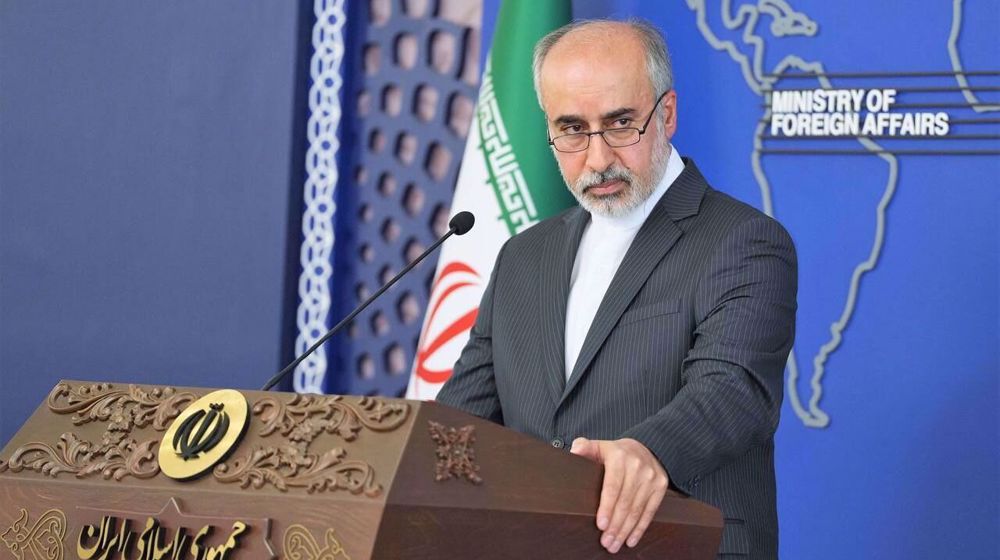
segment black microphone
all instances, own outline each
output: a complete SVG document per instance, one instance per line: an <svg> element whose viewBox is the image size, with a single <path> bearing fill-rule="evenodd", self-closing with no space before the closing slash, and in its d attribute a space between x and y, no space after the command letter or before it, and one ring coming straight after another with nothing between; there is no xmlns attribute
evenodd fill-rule
<svg viewBox="0 0 1000 560"><path fill-rule="evenodd" d="M463 211L455 215L449 222L449 228L454 231L455 234L461 236L471 230L475 222L475 217L471 212Z"/></svg>
<svg viewBox="0 0 1000 560"><path fill-rule="evenodd" d="M274 376L262 387L261 391L267 391L277 384L291 371L329 339L343 328L370 304L452 235L463 235L472 229L475 222L475 217L471 212L463 211L455 215L449 222L449 230L420 255L371 296L337 324L306 351Z"/></svg>

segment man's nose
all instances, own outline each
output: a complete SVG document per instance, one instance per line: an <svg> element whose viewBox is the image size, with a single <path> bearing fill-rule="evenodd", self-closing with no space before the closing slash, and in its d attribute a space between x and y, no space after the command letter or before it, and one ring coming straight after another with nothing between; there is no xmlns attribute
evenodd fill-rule
<svg viewBox="0 0 1000 560"><path fill-rule="evenodd" d="M590 142L586 152L586 167L595 171L602 172L610 167L617 157L614 151L600 134L596 134L590 137Z"/></svg>

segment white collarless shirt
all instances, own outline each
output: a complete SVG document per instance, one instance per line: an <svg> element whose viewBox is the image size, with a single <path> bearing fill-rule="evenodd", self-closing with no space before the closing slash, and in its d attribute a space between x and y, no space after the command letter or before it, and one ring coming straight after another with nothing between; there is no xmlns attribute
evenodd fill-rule
<svg viewBox="0 0 1000 560"><path fill-rule="evenodd" d="M593 214L582 236L576 255L570 281L570 290L565 321L565 375L568 381L596 313L614 276L635 236L655 206L670 186L683 171L685 165L671 144L667 165L662 179L648 199L624 216L611 218Z"/></svg>

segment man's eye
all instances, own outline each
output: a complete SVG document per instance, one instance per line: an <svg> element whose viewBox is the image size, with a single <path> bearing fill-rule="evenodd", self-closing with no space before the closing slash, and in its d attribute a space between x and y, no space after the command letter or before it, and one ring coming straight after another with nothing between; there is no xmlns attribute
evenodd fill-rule
<svg viewBox="0 0 1000 560"><path fill-rule="evenodd" d="M570 125L563 128L563 132L566 133L577 133L581 132L583 126L579 125Z"/></svg>
<svg viewBox="0 0 1000 560"><path fill-rule="evenodd" d="M627 127L631 124L632 120L629 118L620 118L615 121L614 124L617 127Z"/></svg>

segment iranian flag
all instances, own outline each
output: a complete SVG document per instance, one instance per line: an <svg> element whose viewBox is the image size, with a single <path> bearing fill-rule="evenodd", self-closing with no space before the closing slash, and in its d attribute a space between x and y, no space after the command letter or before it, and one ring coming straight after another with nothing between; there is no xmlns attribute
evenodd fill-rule
<svg viewBox="0 0 1000 560"><path fill-rule="evenodd" d="M509 237L576 203L565 187L547 143L544 115L538 105L533 85L531 64L533 47L543 35L571 21L571 2L567 0L534 1L505 0L498 15L492 46L487 58L475 115L470 130L452 205L453 212L468 210L476 214L476 226L468 235L452 238L443 245L407 392L407 398L433 399L442 385L450 376L477 316L479 304L500 247Z"/></svg>

